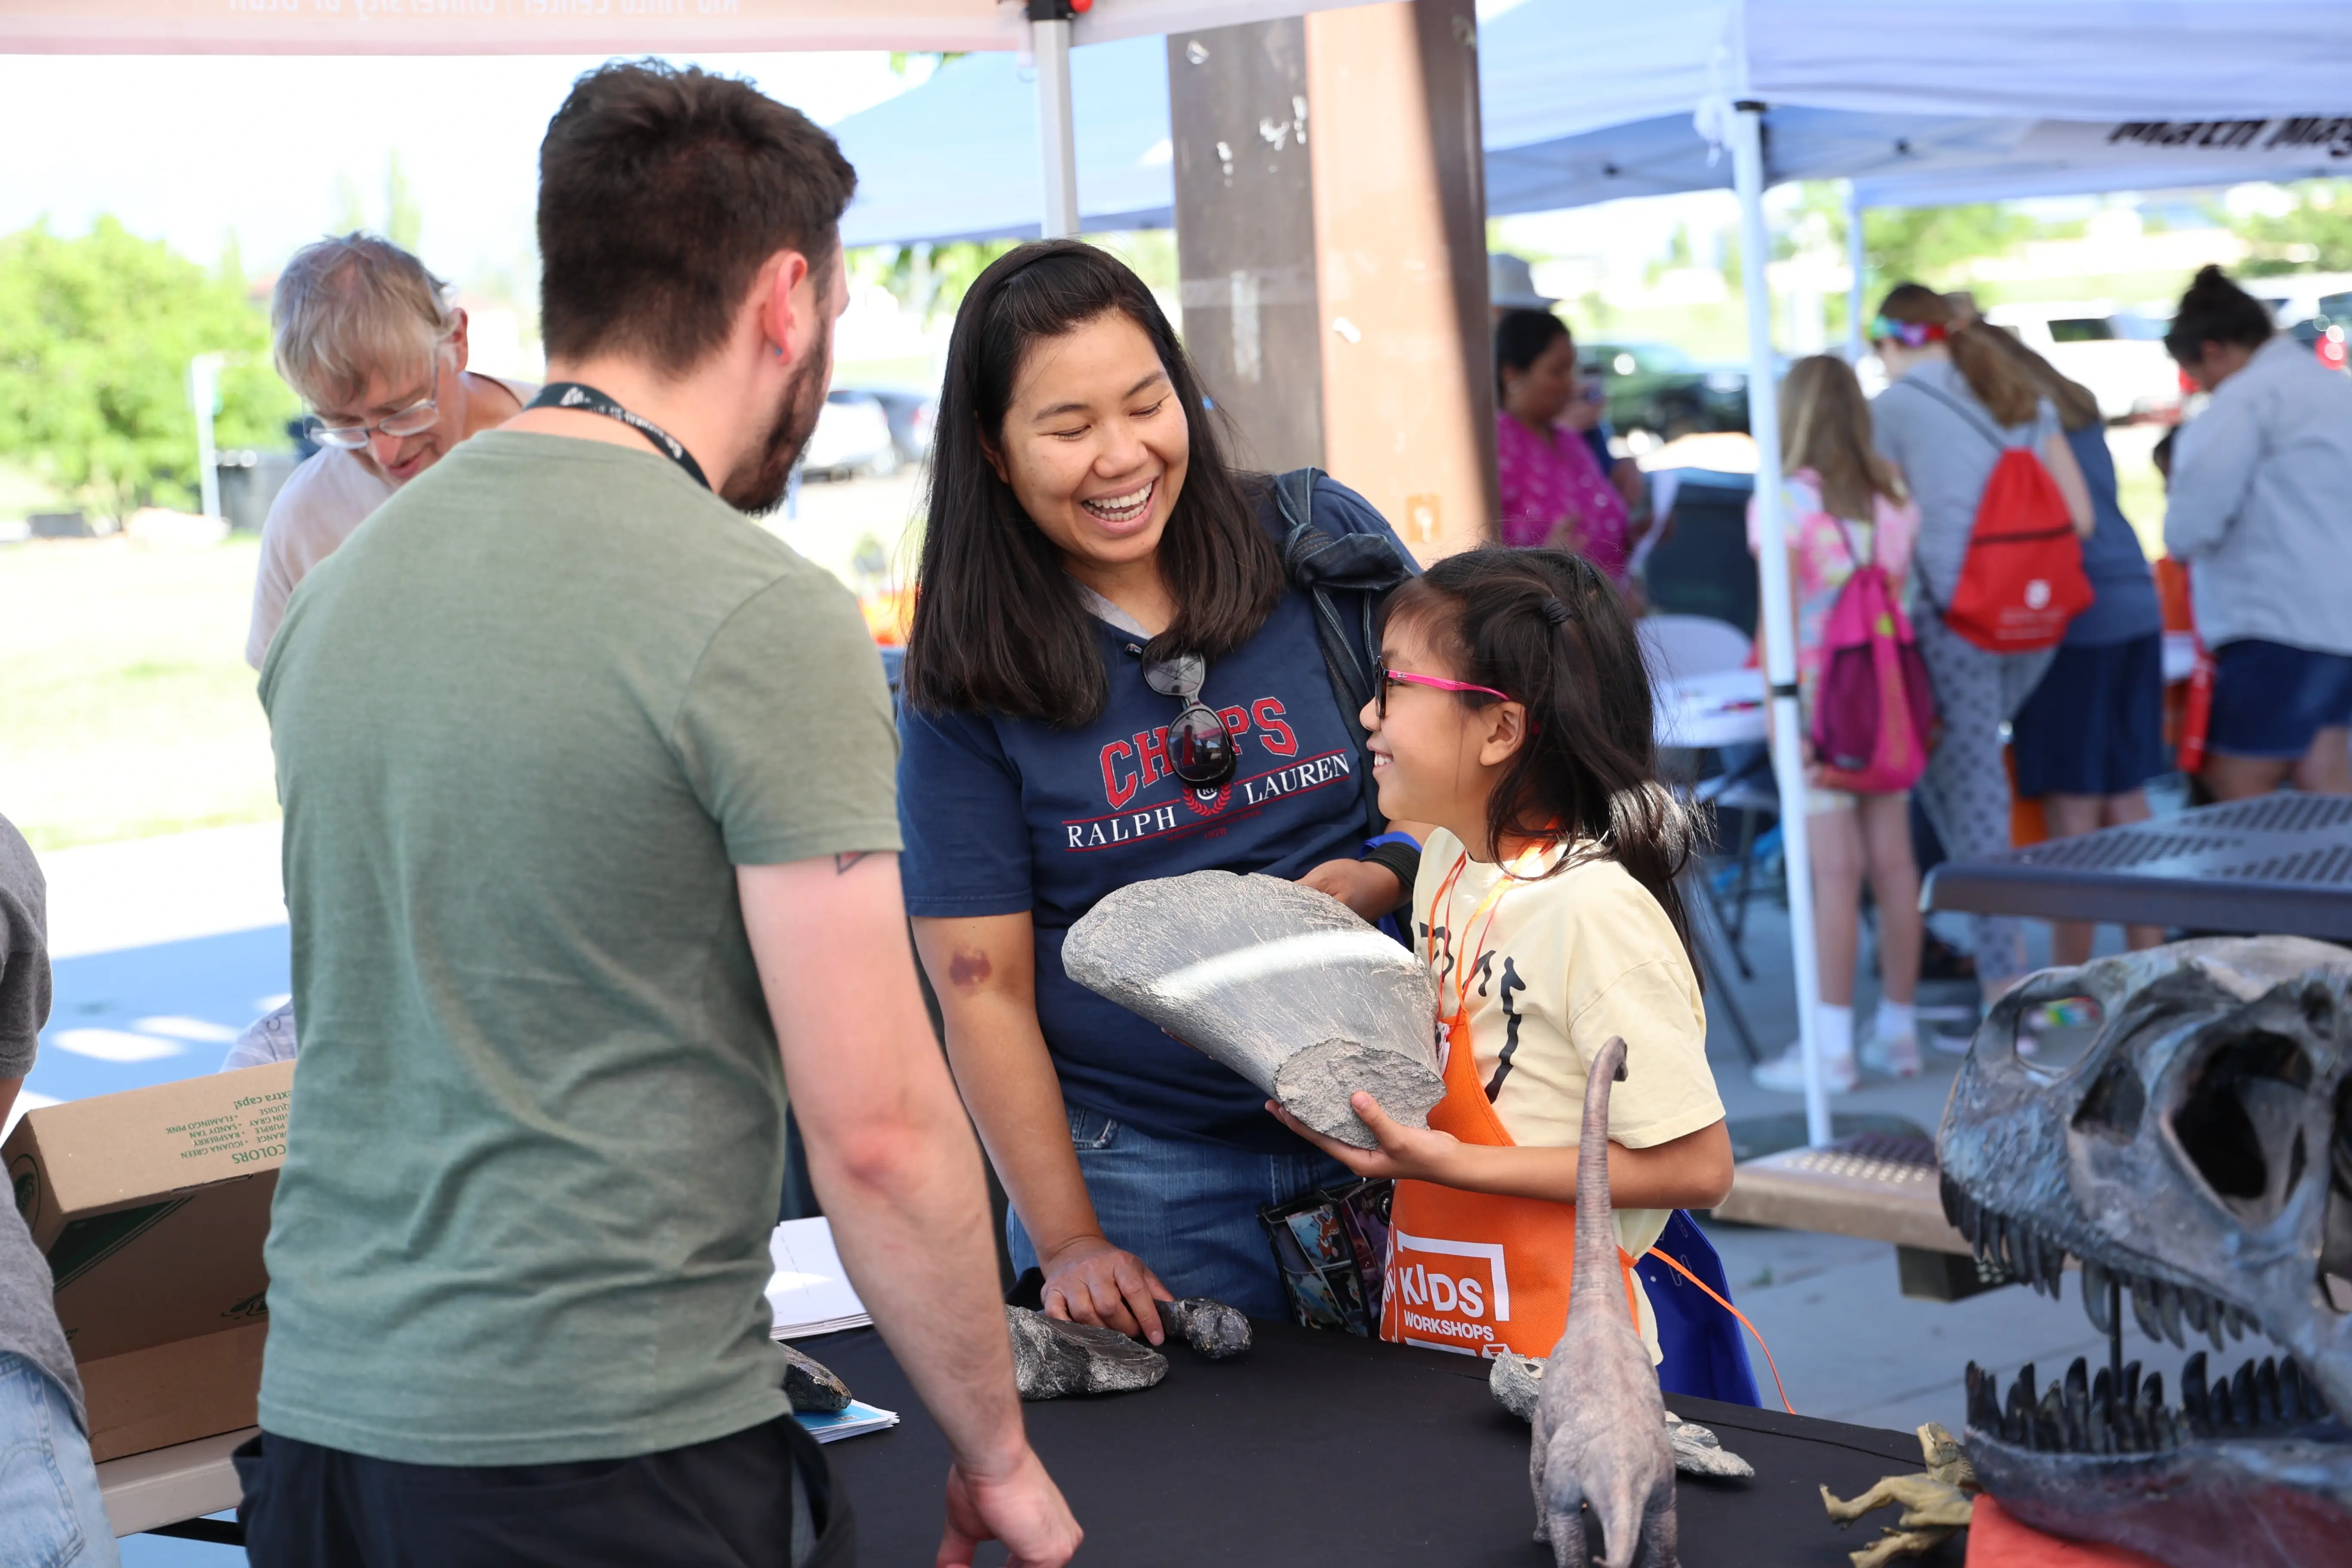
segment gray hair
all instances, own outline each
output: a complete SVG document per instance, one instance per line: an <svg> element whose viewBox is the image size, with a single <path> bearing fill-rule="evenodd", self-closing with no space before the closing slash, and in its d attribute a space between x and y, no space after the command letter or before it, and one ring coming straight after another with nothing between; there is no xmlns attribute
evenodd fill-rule
<svg viewBox="0 0 2352 1568"><path fill-rule="evenodd" d="M347 410L362 396L371 376L380 374L392 380L424 362L456 328L457 320L448 284L430 272L415 256L379 237L355 232L308 245L291 258L275 283L272 304L275 363L279 374L312 409Z"/></svg>

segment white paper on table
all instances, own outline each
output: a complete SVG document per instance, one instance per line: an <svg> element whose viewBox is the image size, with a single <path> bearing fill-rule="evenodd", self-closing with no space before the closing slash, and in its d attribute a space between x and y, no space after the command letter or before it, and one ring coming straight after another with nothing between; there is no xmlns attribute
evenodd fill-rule
<svg viewBox="0 0 2352 1568"><path fill-rule="evenodd" d="M780 1223L771 1236L770 1249L775 1270L765 1292L773 1314L773 1338L797 1338L870 1324L872 1321L847 1276L836 1251L827 1218L819 1217Z"/></svg>

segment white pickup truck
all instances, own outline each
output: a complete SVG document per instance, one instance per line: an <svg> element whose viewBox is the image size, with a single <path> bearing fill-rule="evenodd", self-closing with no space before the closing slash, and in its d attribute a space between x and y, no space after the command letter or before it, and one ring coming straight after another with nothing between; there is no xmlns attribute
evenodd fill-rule
<svg viewBox="0 0 2352 1568"><path fill-rule="evenodd" d="M2168 320L2161 313L2116 306L2110 300L1999 305L1986 310L1986 321L2008 328L2062 374L2092 391L2106 421L2178 419L2183 395L2179 373L2161 342Z"/></svg>

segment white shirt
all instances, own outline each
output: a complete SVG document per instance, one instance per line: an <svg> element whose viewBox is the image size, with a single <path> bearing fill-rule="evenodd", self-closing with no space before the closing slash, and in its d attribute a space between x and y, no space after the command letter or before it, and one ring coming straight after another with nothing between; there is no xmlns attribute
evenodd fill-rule
<svg viewBox="0 0 2352 1568"><path fill-rule="evenodd" d="M285 613L292 590L315 565L337 550L360 523L393 494L395 487L365 466L352 451L324 447L297 468L275 500L262 530L259 561L246 657L249 666L258 670ZM532 384L487 376L526 405L540 389Z"/></svg>
<svg viewBox="0 0 2352 1568"><path fill-rule="evenodd" d="M2167 550L2190 565L2194 614L2200 634L2210 648L2248 637L2331 654L2352 655L2352 379L2327 368L2293 338L2282 335L2263 345L2243 368L2217 387L2205 412L2179 429L2164 525Z"/></svg>

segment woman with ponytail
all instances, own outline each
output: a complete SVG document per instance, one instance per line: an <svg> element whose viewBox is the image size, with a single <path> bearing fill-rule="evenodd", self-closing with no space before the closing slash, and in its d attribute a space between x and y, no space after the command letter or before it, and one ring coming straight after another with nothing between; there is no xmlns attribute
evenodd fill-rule
<svg viewBox="0 0 2352 1568"><path fill-rule="evenodd" d="M1664 1237L1677 1209L1714 1205L1730 1189L1732 1151L1705 1050L1705 1018L1678 878L1696 852L1692 822L1655 773L1649 680L1624 599L1592 562L1560 550L1485 548L1451 556L1394 591L1386 611L1376 699L1362 710L1382 810L1433 825L1412 899L1415 931L1448 1030L1444 1097L1422 1130L1399 1124L1366 1092L1352 1100L1380 1146L1360 1151L1318 1135L1268 1102L1277 1117L1361 1175L1398 1178L1382 1336L1478 1352L1548 1355L1565 1324L1586 1068L1612 1036L1626 1041L1626 1074L1610 1100L1608 1177L1630 1306L1670 1391L1725 1393L1680 1375L1633 1265ZM1664 1250L1713 1259L1685 1220Z"/></svg>
<svg viewBox="0 0 2352 1568"><path fill-rule="evenodd" d="M1990 340L2000 329L1962 315L1944 295L1907 281L1889 292L1872 324L1872 339L1891 382L1871 407L1875 447L1902 474L1921 513L1914 556L1912 616L1916 641L1933 685L1941 732L1916 793L1948 856L1960 861L2010 849L2011 788L2002 753L2002 726L2016 714L2051 664L2054 649L2002 655L1981 648L1945 624L1943 611L1953 603L1988 484L2008 450L2030 449L2055 481L2077 535L2088 537L2096 522L2089 493L2055 409L2023 368ZM1986 1005L2024 976L2024 921L2012 917L1974 915L1973 957Z"/></svg>

